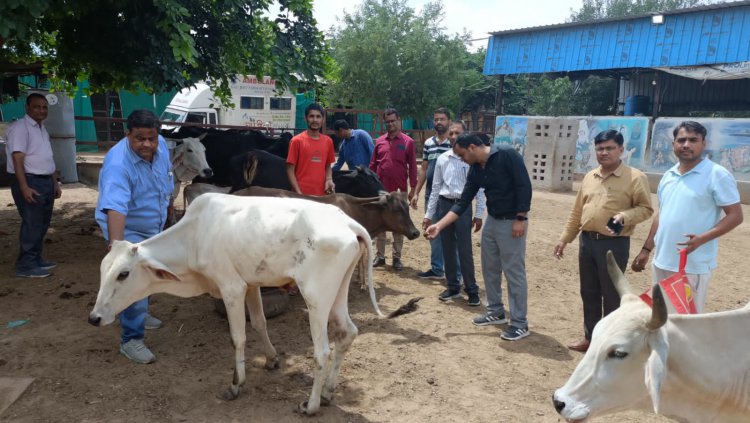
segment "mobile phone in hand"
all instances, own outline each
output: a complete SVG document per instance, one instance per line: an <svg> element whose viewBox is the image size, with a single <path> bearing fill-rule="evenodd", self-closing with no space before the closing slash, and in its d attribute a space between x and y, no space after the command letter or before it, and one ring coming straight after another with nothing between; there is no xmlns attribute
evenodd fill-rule
<svg viewBox="0 0 750 423"><path fill-rule="evenodd" d="M624 224L620 222L615 222L613 217L612 216L607 223L607 227L611 229L618 236L623 229L624 227Z"/></svg>

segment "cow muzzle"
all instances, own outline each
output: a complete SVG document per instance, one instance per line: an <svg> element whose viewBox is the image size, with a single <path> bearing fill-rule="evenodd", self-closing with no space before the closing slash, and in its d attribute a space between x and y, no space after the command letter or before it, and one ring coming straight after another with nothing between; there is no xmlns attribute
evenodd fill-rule
<svg viewBox="0 0 750 423"><path fill-rule="evenodd" d="M100 326L101 322L101 317L97 315L91 314L90 314L88 318L88 323L94 326Z"/></svg>
<svg viewBox="0 0 750 423"><path fill-rule="evenodd" d="M415 228L414 228L408 232L407 237L409 240L413 240L419 237L420 235L420 231Z"/></svg>
<svg viewBox="0 0 750 423"><path fill-rule="evenodd" d="M573 422L579 423L587 420L590 414L590 410L586 405L568 398L564 395L554 392L552 398L553 406L558 413L570 423Z"/></svg>
<svg viewBox="0 0 750 423"><path fill-rule="evenodd" d="M213 175L213 170L210 168L206 168L201 171L202 175L200 175L204 178L211 178Z"/></svg>

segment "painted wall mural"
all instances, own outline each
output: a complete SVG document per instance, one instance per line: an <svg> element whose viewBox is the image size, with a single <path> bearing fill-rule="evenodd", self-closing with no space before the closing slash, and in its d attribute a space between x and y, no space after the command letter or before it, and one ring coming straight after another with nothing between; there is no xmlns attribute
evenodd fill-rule
<svg viewBox="0 0 750 423"><path fill-rule="evenodd" d="M728 169L738 181L750 181L750 119L692 119L704 125L707 130L705 156L715 162ZM689 118L658 118L654 123L650 153L648 162L645 167L648 172L662 173L677 163L677 159L673 152L672 142L674 129L683 121Z"/></svg>
<svg viewBox="0 0 750 423"><path fill-rule="evenodd" d="M618 130L623 134L625 151L622 159L634 167L642 167L644 163L645 150L649 119L645 117L561 117L561 119L577 119L579 123L576 145L576 173L585 173L598 166L593 147L593 139L599 132L610 129ZM527 143L526 138L529 118L554 120L554 117L522 116L497 116L496 121L494 142L511 145L523 155Z"/></svg>

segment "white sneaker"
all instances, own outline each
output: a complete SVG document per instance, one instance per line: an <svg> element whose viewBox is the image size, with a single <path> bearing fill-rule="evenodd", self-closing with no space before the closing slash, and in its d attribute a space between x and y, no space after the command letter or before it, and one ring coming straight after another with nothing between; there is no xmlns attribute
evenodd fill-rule
<svg viewBox="0 0 750 423"><path fill-rule="evenodd" d="M149 314L147 314L145 320L145 329L149 330L153 330L161 328L163 326L163 322L159 319Z"/></svg>
<svg viewBox="0 0 750 423"><path fill-rule="evenodd" d="M131 340L120 346L120 353L132 361L141 364L148 364L155 361L155 356L145 345L143 339L131 339Z"/></svg>

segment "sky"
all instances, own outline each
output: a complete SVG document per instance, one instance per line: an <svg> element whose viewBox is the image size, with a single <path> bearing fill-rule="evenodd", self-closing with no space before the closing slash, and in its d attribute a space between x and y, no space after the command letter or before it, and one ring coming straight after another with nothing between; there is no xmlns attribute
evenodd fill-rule
<svg viewBox="0 0 750 423"><path fill-rule="evenodd" d="M553 24L564 23L571 14L571 9L578 10L582 4L582 0L442 0L445 13L443 24L448 34L461 33L467 28L474 38L487 38L489 32ZM332 26L337 26L345 11L351 13L361 4L361 0L350 0L345 2L340 0L313 0L314 15L321 31L325 32ZM406 0L409 6L419 11L428 0ZM487 45L487 40L481 40L473 43L472 50Z"/></svg>

